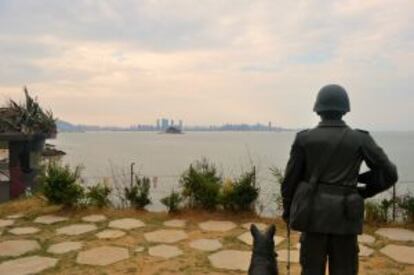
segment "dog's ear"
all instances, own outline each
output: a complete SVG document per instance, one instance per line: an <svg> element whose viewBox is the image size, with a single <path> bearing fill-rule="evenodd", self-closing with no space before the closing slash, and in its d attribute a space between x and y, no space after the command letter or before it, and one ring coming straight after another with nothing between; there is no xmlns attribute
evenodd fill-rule
<svg viewBox="0 0 414 275"><path fill-rule="evenodd" d="M273 238L276 232L276 228L275 224L273 224L269 226L266 232L266 236L271 239Z"/></svg>
<svg viewBox="0 0 414 275"><path fill-rule="evenodd" d="M250 229L251 235L252 233L253 238L257 238L261 234L259 230L255 224L251 224Z"/></svg>

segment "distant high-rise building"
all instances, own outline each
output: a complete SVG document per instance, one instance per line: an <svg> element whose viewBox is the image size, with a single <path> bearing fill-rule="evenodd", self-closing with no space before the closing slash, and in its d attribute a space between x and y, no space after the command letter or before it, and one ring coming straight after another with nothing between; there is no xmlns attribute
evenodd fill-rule
<svg viewBox="0 0 414 275"><path fill-rule="evenodd" d="M174 120L172 118L171 121L170 126L174 126Z"/></svg>
<svg viewBox="0 0 414 275"><path fill-rule="evenodd" d="M169 127L169 123L168 119L163 118L161 121L161 129L164 130L168 128Z"/></svg>
<svg viewBox="0 0 414 275"><path fill-rule="evenodd" d="M157 119L156 124L156 129L158 129L159 131L160 127L160 119Z"/></svg>
<svg viewBox="0 0 414 275"><path fill-rule="evenodd" d="M269 120L268 125L269 130L272 130L272 124Z"/></svg>
<svg viewBox="0 0 414 275"><path fill-rule="evenodd" d="M182 131L183 129L183 121L181 120L179 120L179 127Z"/></svg>

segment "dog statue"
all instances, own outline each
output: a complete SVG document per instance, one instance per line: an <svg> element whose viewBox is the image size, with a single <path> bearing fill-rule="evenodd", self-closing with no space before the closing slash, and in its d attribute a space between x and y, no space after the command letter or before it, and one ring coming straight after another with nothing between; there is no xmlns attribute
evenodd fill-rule
<svg viewBox="0 0 414 275"><path fill-rule="evenodd" d="M252 224L250 228L251 233L253 238L253 250L252 254L251 261L248 273L250 275L278 275L277 260L277 254L275 250L274 236L276 232L276 228L274 224L272 225L263 233L258 229L256 225Z"/></svg>

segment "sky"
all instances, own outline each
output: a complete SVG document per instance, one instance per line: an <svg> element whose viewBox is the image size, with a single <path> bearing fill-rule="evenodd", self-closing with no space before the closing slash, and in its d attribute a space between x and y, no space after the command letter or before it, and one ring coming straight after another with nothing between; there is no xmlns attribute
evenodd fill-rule
<svg viewBox="0 0 414 275"><path fill-rule="evenodd" d="M0 103L5 103L9 97L19 100L23 97L22 87L26 85L43 106L51 109L58 118L74 123L125 126L136 124L154 124L157 118L165 117L183 121L188 125L205 125L229 123L266 123L292 128L312 127L318 119L312 110L317 91L325 84L336 83L346 88L351 100L351 113L344 118L351 126L371 130L414 130L414 1L410 0L306 0L291 1L261 0L200 0L196 1L168 0L102 0L90 1L0 0Z"/></svg>

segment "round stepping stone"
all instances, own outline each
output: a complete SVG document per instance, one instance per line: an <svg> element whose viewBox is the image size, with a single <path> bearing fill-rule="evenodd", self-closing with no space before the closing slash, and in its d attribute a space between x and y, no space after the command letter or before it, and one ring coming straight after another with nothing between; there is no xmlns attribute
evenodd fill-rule
<svg viewBox="0 0 414 275"><path fill-rule="evenodd" d="M236 270L247 271L250 265L251 253L250 251L228 250L223 250L210 255L208 258L212 266L216 268L232 270Z"/></svg>
<svg viewBox="0 0 414 275"><path fill-rule="evenodd" d="M0 228L3 227L5 227L13 225L15 222L16 221L12 220L0 219Z"/></svg>
<svg viewBox="0 0 414 275"><path fill-rule="evenodd" d="M281 262L287 262L288 260L288 250L286 249L281 249L283 250L278 250L277 253L278 255L277 260ZM290 250L290 259L291 263L299 263L300 255L300 254L299 250Z"/></svg>
<svg viewBox="0 0 414 275"><path fill-rule="evenodd" d="M108 218L104 215L89 215L84 217L83 216L82 221L89 222L101 222L106 220Z"/></svg>
<svg viewBox="0 0 414 275"><path fill-rule="evenodd" d="M236 227L236 224L230 221L205 221L207 222L199 223L199 227L204 231L225 232L233 229Z"/></svg>
<svg viewBox="0 0 414 275"><path fill-rule="evenodd" d="M383 228L379 229L375 232L376 234L387 238L391 240L398 241L414 241L414 231L408 230L409 229L397 228Z"/></svg>
<svg viewBox="0 0 414 275"><path fill-rule="evenodd" d="M198 239L200 240L195 240L189 243L190 247L203 251L214 251L220 249L222 246L221 242L219 240L213 239Z"/></svg>
<svg viewBox="0 0 414 275"><path fill-rule="evenodd" d="M399 263L408 264L414 264L414 247L399 245L389 244L391 245L388 245L379 251L382 253Z"/></svg>
<svg viewBox="0 0 414 275"><path fill-rule="evenodd" d="M8 240L10 241L5 241L0 243L0 257L15 257L20 256L29 252L35 251L40 249L40 246L37 241L31 240Z"/></svg>
<svg viewBox="0 0 414 275"><path fill-rule="evenodd" d="M144 227L145 225L142 221L138 219L128 218L124 218L122 219L114 220L110 222L108 226L112 228L128 230L137 228Z"/></svg>
<svg viewBox="0 0 414 275"><path fill-rule="evenodd" d="M358 242L360 243L367 244L371 244L375 243L375 239L376 240L373 236L367 234L363 234L358 236Z"/></svg>
<svg viewBox="0 0 414 275"><path fill-rule="evenodd" d="M17 228L10 229L9 232L15 235L21 235L32 234L36 233L40 231L40 229L35 227L15 227Z"/></svg>
<svg viewBox="0 0 414 275"><path fill-rule="evenodd" d="M83 246L82 242L62 242L50 246L47 251L48 253L57 254L64 254L73 251L80 250Z"/></svg>
<svg viewBox="0 0 414 275"><path fill-rule="evenodd" d="M71 225L65 226L58 229L56 231L57 234L67 235L71 236L80 235L89 232L97 230L97 229L96 225L92 224L73 224Z"/></svg>
<svg viewBox="0 0 414 275"><path fill-rule="evenodd" d="M112 264L129 258L129 254L127 249L125 248L110 246L103 246L101 247L93 248L89 250L80 252L79 253L76 260L77 263L82 264L100 266L104 266Z"/></svg>
<svg viewBox="0 0 414 275"><path fill-rule="evenodd" d="M34 221L35 223L46 224L48 225L64 221L68 220L68 218L59 216L51 215L43 215L45 216L40 216L35 219Z"/></svg>
<svg viewBox="0 0 414 275"><path fill-rule="evenodd" d="M374 250L364 245L360 244L359 245L359 257L367 257L371 256L374 252Z"/></svg>
<svg viewBox="0 0 414 275"><path fill-rule="evenodd" d="M255 224L258 229L262 231L268 230L267 229L269 225L262 223L257 223L247 222L249 223L244 223L242 226L242 228L249 230L250 230L251 225L254 224Z"/></svg>
<svg viewBox="0 0 414 275"><path fill-rule="evenodd" d="M186 226L186 220L176 219L172 219L174 220L170 220L163 222L164 226L171 227L173 227L182 228Z"/></svg>
<svg viewBox="0 0 414 275"><path fill-rule="evenodd" d="M149 255L156 257L158 257L167 258L165 259L176 257L183 254L182 250L174 246L168 245L157 245L159 246L154 246L149 248L148 251Z"/></svg>
<svg viewBox="0 0 414 275"><path fill-rule="evenodd" d="M10 219L19 219L25 216L23 215L25 214L19 213L11 215L10 215L5 218Z"/></svg>
<svg viewBox="0 0 414 275"><path fill-rule="evenodd" d="M96 234L96 236L100 239L110 239L119 238L125 235L126 233L124 231L118 230L107 229L107 230L102 231Z"/></svg>
<svg viewBox="0 0 414 275"><path fill-rule="evenodd" d="M27 274L36 274L53 267L57 265L58 259L53 258L49 257L37 256L30 256L17 259L6 261L0 264L0 274L26 275Z"/></svg>
<svg viewBox="0 0 414 275"><path fill-rule="evenodd" d="M145 247L141 246L137 246L134 251L137 253L140 253L144 251L145 249Z"/></svg>
<svg viewBox="0 0 414 275"><path fill-rule="evenodd" d="M145 239L150 242L159 243L174 243L188 238L188 236L184 231L180 230L158 230L153 232L145 233L144 235Z"/></svg>
<svg viewBox="0 0 414 275"><path fill-rule="evenodd" d="M253 245L253 240L252 236L250 232L246 232L238 236L238 239L248 245ZM277 236L274 236L274 240L275 246L279 245L285 238Z"/></svg>

